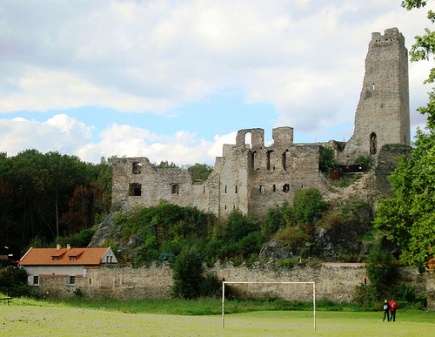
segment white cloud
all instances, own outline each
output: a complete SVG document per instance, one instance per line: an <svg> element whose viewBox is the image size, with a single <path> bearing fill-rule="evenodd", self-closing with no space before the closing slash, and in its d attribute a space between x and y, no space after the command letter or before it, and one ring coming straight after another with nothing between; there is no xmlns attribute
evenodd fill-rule
<svg viewBox="0 0 435 337"><path fill-rule="evenodd" d="M364 72L364 60L372 32L397 27L405 35L409 49L415 35L421 34L427 23L426 10L404 11L398 2L371 0L310 0L265 2L261 0L221 1L192 0L176 2L168 0L152 1L49 1L30 2L17 0L0 2L0 9L0 113L7 115L13 112L40 112L94 106L127 112L168 114L187 103L200 101L227 88L233 88L244 95L248 103L263 102L274 106L279 114L274 126L288 125L294 127L295 134L320 135L329 129L340 123L346 126L337 138L350 137ZM171 160L183 163L205 161L220 153L215 147L226 135L217 135L212 143L197 138L194 125L189 130L168 136L155 135L151 125L147 130L124 125L113 125L102 133L98 144L91 141L91 126L81 125L75 120L57 116L53 121L42 122L1 120L3 144L11 153L33 143L26 138L31 136L42 149L53 148L78 154L84 159L93 161L101 156L122 155L148 155L152 161ZM427 89L421 84L428 73L427 63L410 66L411 114L413 124L420 125L425 121L414 109L427 101Z"/></svg>
<svg viewBox="0 0 435 337"><path fill-rule="evenodd" d="M1 151L6 151L10 157L27 149L37 149L42 152L56 151L73 155L78 148L91 141L91 129L82 123L66 115L57 115L42 123L24 119L25 118L16 118L12 120L0 120L0 143L3 145Z"/></svg>

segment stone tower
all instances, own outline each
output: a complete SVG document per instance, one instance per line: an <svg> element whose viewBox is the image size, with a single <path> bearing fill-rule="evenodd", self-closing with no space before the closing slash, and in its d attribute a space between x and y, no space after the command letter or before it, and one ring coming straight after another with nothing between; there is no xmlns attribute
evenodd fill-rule
<svg viewBox="0 0 435 337"><path fill-rule="evenodd" d="M352 163L355 158L360 155L369 155L376 156L383 146L387 144L399 144L410 145L409 89L408 70L408 52L405 46L405 39L397 28L386 29L383 36L379 33L372 33L372 38L365 62L365 74L359 102L355 116L354 131L343 152L338 154L338 160L343 163Z"/></svg>

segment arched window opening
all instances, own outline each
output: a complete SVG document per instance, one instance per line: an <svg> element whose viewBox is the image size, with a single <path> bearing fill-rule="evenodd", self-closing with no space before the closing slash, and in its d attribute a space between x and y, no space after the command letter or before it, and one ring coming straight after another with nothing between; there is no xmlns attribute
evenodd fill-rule
<svg viewBox="0 0 435 337"><path fill-rule="evenodd" d="M371 155L375 155L377 152L377 138L376 133L372 132L370 136L370 153Z"/></svg>
<svg viewBox="0 0 435 337"><path fill-rule="evenodd" d="M276 192L276 186L277 185L273 184L273 192Z"/></svg>
<svg viewBox="0 0 435 337"><path fill-rule="evenodd" d="M235 193L238 193L238 188L236 184L235 189Z"/></svg>
<svg viewBox="0 0 435 337"><path fill-rule="evenodd" d="M264 186L262 185L260 185L260 194L264 193Z"/></svg>
<svg viewBox="0 0 435 337"><path fill-rule="evenodd" d="M290 189L289 184L284 184L282 190L284 191L282 192L288 193Z"/></svg>

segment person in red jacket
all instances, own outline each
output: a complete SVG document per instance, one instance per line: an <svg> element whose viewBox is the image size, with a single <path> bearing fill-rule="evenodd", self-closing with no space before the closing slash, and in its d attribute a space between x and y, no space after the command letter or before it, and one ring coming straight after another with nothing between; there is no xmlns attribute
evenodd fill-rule
<svg viewBox="0 0 435 337"><path fill-rule="evenodd" d="M390 321L394 321L395 323L396 316L397 304L395 300L394 299L391 299L390 303L389 301L390 314L391 312L391 317Z"/></svg>

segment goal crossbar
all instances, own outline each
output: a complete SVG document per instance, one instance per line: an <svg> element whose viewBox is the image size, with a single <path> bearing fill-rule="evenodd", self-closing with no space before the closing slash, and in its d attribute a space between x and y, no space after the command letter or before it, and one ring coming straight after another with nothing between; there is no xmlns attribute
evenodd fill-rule
<svg viewBox="0 0 435 337"><path fill-rule="evenodd" d="M225 285L228 284L310 284L312 285L313 297L313 313L314 327L314 331L316 331L316 293L315 282L310 282L296 281L292 282L288 281L278 282L265 282L245 281L223 281L222 284L222 329L224 329L225 325Z"/></svg>

